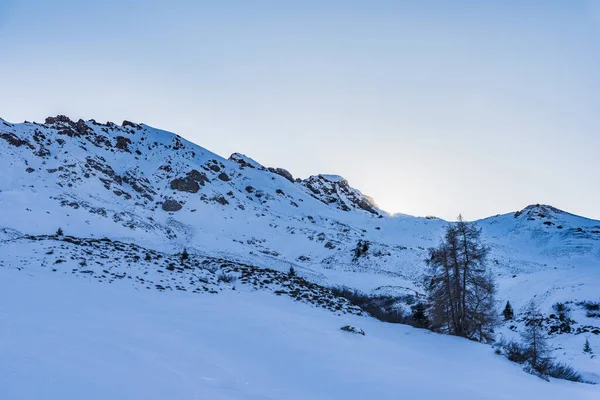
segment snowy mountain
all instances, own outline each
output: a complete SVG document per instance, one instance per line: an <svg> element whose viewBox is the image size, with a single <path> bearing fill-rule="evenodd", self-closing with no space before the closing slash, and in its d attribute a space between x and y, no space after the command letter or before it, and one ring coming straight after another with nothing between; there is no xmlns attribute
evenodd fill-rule
<svg viewBox="0 0 600 400"><path fill-rule="evenodd" d="M281 167L268 167L238 152L225 159L174 134L125 120L122 124L74 121L62 115L37 123L14 124L0 119L0 208L0 269L18 269L33 275L75 275L99 282L124 282L138 290L195 292L266 291L346 315L362 315L361 311L329 292L329 286L344 285L375 294L421 296L427 249L437 244L447 222L437 218L391 215L378 208L373 201L338 175L321 174L300 180ZM531 205L519 211L477 221L490 248L493 271L498 276L499 302L511 301L517 312L534 297L549 315L555 302L569 302L574 317L573 332L553 335L552 342L559 358L575 365L590 380L600 381L600 362L580 352L586 337L600 352L600 316L589 312L584 305L600 301L600 222L573 215L546 205ZM519 332L519 323L501 325L498 334L509 337ZM190 255L190 260L181 260L183 249ZM291 266L299 276L287 276ZM65 234L55 234L60 227Z"/></svg>

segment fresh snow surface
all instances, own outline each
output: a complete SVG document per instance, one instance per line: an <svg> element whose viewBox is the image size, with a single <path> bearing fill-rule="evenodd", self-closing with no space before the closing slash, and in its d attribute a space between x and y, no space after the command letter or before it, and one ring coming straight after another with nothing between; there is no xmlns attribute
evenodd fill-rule
<svg viewBox="0 0 600 400"><path fill-rule="evenodd" d="M8 400L47 399L212 399L348 399L545 399L600 399L600 387L555 380L547 382L522 372L520 367L497 355L487 346L406 326L382 323L372 318L334 314L262 292L228 292L202 296L179 292L139 292L124 284L106 285L48 272L40 272L34 276L12 269L0 268L0 353L0 398ZM367 336L343 332L339 328L348 324L362 328Z"/></svg>

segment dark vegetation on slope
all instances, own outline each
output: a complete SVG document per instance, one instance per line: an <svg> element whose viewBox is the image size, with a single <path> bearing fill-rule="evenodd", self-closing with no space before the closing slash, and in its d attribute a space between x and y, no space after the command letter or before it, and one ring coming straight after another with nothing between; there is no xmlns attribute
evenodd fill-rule
<svg viewBox="0 0 600 400"><path fill-rule="evenodd" d="M82 238L61 234L62 235L26 235L9 241L24 246L33 242L38 243L30 253L17 258L13 268L27 270L33 266L46 268L53 272L77 275L103 282L111 283L119 281L127 281L133 286L139 289L166 291L190 291L194 293L205 293L216 294L224 290L235 290L234 283L290 297L295 300L323 308L335 313L346 313L358 315L365 315L364 311L330 289L307 280L296 275L208 256L190 253L185 248L181 253L173 254L164 253L149 249L130 243L115 241L108 238ZM0 260L0 267L4 266Z"/></svg>

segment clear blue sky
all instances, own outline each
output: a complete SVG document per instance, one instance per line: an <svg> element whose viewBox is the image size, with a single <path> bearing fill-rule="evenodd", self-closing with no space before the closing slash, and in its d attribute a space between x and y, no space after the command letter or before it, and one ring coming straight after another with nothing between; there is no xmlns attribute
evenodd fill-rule
<svg viewBox="0 0 600 400"><path fill-rule="evenodd" d="M42 121L47 115L66 114L74 118L120 121L127 119L171 130L225 157L234 151L243 152L266 165L284 167L300 178L317 173L342 174L350 183L372 197L387 211L454 218L460 211L469 219L520 209L530 203L548 203L578 214L600 218L600 1L314 1L12 1L0 0L0 116L15 123L24 120Z"/></svg>

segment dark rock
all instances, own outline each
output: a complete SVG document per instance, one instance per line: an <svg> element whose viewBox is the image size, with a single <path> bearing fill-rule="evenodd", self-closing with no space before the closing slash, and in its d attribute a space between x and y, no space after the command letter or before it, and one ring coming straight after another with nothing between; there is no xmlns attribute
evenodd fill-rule
<svg viewBox="0 0 600 400"><path fill-rule="evenodd" d="M34 169L30 167L29 166L26 170L26 172L30 173L34 172Z"/></svg>
<svg viewBox="0 0 600 400"><path fill-rule="evenodd" d="M94 169L110 177L115 182L120 185L122 184L122 179L110 166L106 164L102 158L96 157L97 158L86 157L86 166Z"/></svg>
<svg viewBox="0 0 600 400"><path fill-rule="evenodd" d="M117 136L117 142L115 147L121 150L125 151L130 152L128 145L131 144L131 140L128 138L121 136Z"/></svg>
<svg viewBox="0 0 600 400"><path fill-rule="evenodd" d="M225 173L223 172L218 175L218 178L223 181L229 181L231 180L229 176Z"/></svg>
<svg viewBox="0 0 600 400"><path fill-rule="evenodd" d="M55 120L58 122L62 122L67 123L72 122L69 117L68 117L64 115L59 115L55 117Z"/></svg>
<svg viewBox="0 0 600 400"><path fill-rule="evenodd" d="M247 167L255 169L256 168L263 169L265 168L259 165L254 165L247 161L246 158L248 158L244 155L239 153L233 153L229 158L230 161L233 161L239 164L243 167Z"/></svg>
<svg viewBox="0 0 600 400"><path fill-rule="evenodd" d="M215 201L222 205L227 205L230 203L222 196L218 196L214 198Z"/></svg>
<svg viewBox="0 0 600 400"><path fill-rule="evenodd" d="M178 211L182 209L182 205L177 201L172 199L168 199L163 202L162 207L163 210L169 212L174 212Z"/></svg>
<svg viewBox="0 0 600 400"><path fill-rule="evenodd" d="M33 150L34 146L27 141L19 138L13 133L0 133L0 138L4 139L5 140L11 145L18 147L25 145L31 149Z"/></svg>
<svg viewBox="0 0 600 400"><path fill-rule="evenodd" d="M137 124L127 120L124 120L122 123L123 128L128 126L133 128L140 129L140 126Z"/></svg>
<svg viewBox="0 0 600 400"><path fill-rule="evenodd" d="M288 171L282 168L275 168L269 167L268 170L273 173L277 174L283 177L291 182L294 182L294 179L291 173Z"/></svg>
<svg viewBox="0 0 600 400"><path fill-rule="evenodd" d="M204 184L209 182L209 180L205 174L194 169L188 173L188 177L193 180L200 183L200 185L204 186Z"/></svg>
<svg viewBox="0 0 600 400"><path fill-rule="evenodd" d="M178 136L173 139L173 150L177 150L176 151L184 148L185 147L183 143Z"/></svg>
<svg viewBox="0 0 600 400"><path fill-rule="evenodd" d="M175 190L192 193L197 193L200 188L199 184L193 179L189 176L185 178L177 178L170 182L170 187Z"/></svg>
<svg viewBox="0 0 600 400"><path fill-rule="evenodd" d="M380 215L372 199L356 190L350 187L347 181L340 177L322 175L312 176L300 183L307 188L312 196L326 204L335 206L335 207L344 211L349 211L353 208L357 209L361 209L377 216Z"/></svg>
<svg viewBox="0 0 600 400"><path fill-rule="evenodd" d="M365 332L360 328L348 325L347 325L340 328L342 330L348 332L365 336Z"/></svg>
<svg viewBox="0 0 600 400"><path fill-rule="evenodd" d="M86 122L81 119L79 119L76 125L77 132L81 135L86 135L90 128L84 123Z"/></svg>
<svg viewBox="0 0 600 400"><path fill-rule="evenodd" d="M45 120L45 124L50 124L48 125L54 124L57 122L63 122L67 123L72 121L67 117L63 115L59 115L55 117L47 117Z"/></svg>

